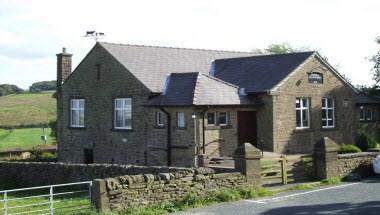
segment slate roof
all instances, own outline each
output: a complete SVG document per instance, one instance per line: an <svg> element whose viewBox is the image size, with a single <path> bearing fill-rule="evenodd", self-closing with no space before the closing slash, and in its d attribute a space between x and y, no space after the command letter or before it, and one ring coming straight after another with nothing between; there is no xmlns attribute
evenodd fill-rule
<svg viewBox="0 0 380 215"><path fill-rule="evenodd" d="M218 78L246 89L246 93L253 93L264 92L270 90L286 77L309 57L316 52L299 52L295 53L272 55L262 55L247 57L224 59L219 59L214 62L214 76Z"/></svg>
<svg viewBox="0 0 380 215"><path fill-rule="evenodd" d="M235 57L250 56L254 54L247 52L220 51L216 50L192 49L179 48L161 47L151 46L131 45L108 43L100 42L99 45L103 47L123 65L136 77L152 92L162 92L165 78L167 74L175 72L178 73L185 73L197 71L208 75L212 61L216 59Z"/></svg>
<svg viewBox="0 0 380 215"><path fill-rule="evenodd" d="M164 94L153 98L148 102L147 106L180 106L203 105L230 105L253 104L257 104L257 102L244 96L239 96L238 87L220 80L201 73L194 72L190 73L173 73L169 76Z"/></svg>
<svg viewBox="0 0 380 215"><path fill-rule="evenodd" d="M364 105L379 105L380 103L380 98L368 95L362 92L360 93L358 93L355 97L355 103L359 105L363 104Z"/></svg>

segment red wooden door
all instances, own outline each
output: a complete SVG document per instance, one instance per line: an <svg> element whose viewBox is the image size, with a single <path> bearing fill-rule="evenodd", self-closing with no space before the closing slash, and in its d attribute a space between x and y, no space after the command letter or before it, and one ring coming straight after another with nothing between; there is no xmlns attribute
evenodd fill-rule
<svg viewBox="0 0 380 215"><path fill-rule="evenodd" d="M257 127L256 112L254 111L238 111L238 145L248 142L255 146L257 146Z"/></svg>

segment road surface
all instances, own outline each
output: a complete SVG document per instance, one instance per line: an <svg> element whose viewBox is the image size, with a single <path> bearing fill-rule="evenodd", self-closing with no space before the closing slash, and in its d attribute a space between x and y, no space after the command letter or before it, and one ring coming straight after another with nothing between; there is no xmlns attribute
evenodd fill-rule
<svg viewBox="0 0 380 215"><path fill-rule="evenodd" d="M175 215L307 215L311 214L322 215L330 214L345 215L359 214L362 215L380 215L380 177L373 177L360 182L350 183L344 183L339 185L321 188L314 190L294 191L281 193L274 196L259 199L245 200L235 202L223 203L201 208L193 209L185 212L175 213Z"/></svg>

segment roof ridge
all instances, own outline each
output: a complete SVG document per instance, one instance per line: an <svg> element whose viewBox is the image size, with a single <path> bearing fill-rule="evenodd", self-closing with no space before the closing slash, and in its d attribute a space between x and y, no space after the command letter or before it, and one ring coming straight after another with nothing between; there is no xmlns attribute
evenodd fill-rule
<svg viewBox="0 0 380 215"><path fill-rule="evenodd" d="M102 42L98 42L96 43L102 44L106 44L119 45L126 46L143 47L159 48L172 49L190 50L207 51L215 51L233 53L242 53L253 54L253 55L256 54L252 52L240 51L233 51L214 49L210 49L192 48L178 47L166 46L148 45L129 44L118 43Z"/></svg>
<svg viewBox="0 0 380 215"><path fill-rule="evenodd" d="M202 75L214 80L230 86L235 88L239 88L239 86L233 84L222 80L218 78L202 73L199 73Z"/></svg>
<svg viewBox="0 0 380 215"><path fill-rule="evenodd" d="M304 54L309 53L311 55L315 53L317 53L317 51L303 51L301 52L293 52L289 53L275 54L258 54L250 56L238 57L223 58L215 59L215 61L228 60L245 59L260 57L265 57L280 56L291 55L300 54Z"/></svg>

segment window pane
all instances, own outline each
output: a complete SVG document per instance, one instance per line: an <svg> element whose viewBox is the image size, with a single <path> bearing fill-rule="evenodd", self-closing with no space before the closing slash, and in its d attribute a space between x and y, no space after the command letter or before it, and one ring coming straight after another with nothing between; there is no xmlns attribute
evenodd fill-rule
<svg viewBox="0 0 380 215"><path fill-rule="evenodd" d="M131 99L129 98L125 98L127 99L123 99L124 107L132 106L131 105Z"/></svg>
<svg viewBox="0 0 380 215"><path fill-rule="evenodd" d="M327 100L327 104L329 108L332 108L333 106L333 99L332 98L328 98Z"/></svg>
<svg viewBox="0 0 380 215"><path fill-rule="evenodd" d="M115 108L119 109L123 108L123 100L119 99L116 99L115 102Z"/></svg>
<svg viewBox="0 0 380 215"><path fill-rule="evenodd" d="M82 99L80 100L78 100L78 107L82 109L84 109L84 100Z"/></svg>
<svg viewBox="0 0 380 215"><path fill-rule="evenodd" d="M333 126L333 120L328 120L327 123L328 121L327 126Z"/></svg>
<svg viewBox="0 0 380 215"><path fill-rule="evenodd" d="M302 101L302 107L308 107L308 99L307 98L303 98Z"/></svg>
<svg viewBox="0 0 380 215"><path fill-rule="evenodd" d="M303 127L307 127L309 126L308 111L309 110L302 110L302 119Z"/></svg>
<svg viewBox="0 0 380 215"><path fill-rule="evenodd" d="M177 126L181 128L185 127L185 114L182 112L178 112L177 115Z"/></svg>
<svg viewBox="0 0 380 215"><path fill-rule="evenodd" d="M326 106L326 99L324 97L322 100L322 108L325 108Z"/></svg>
<svg viewBox="0 0 380 215"><path fill-rule="evenodd" d="M296 108L300 108L300 99L298 97L296 100Z"/></svg>
<svg viewBox="0 0 380 215"><path fill-rule="evenodd" d="M116 110L116 115L115 124L116 122L115 127L123 127L123 112L119 110Z"/></svg>
<svg viewBox="0 0 380 215"><path fill-rule="evenodd" d="M296 110L296 127L301 127L301 111L300 110Z"/></svg>
<svg viewBox="0 0 380 215"><path fill-rule="evenodd" d="M364 109L360 109L360 119L363 120L365 119Z"/></svg>
<svg viewBox="0 0 380 215"><path fill-rule="evenodd" d="M227 123L227 112L220 112L218 115L218 121L220 125L226 125Z"/></svg>
<svg viewBox="0 0 380 215"><path fill-rule="evenodd" d="M132 124L132 116L131 112L124 112L124 118L125 116L124 123L125 127L127 128L131 128Z"/></svg>
<svg viewBox="0 0 380 215"><path fill-rule="evenodd" d="M333 109L329 109L327 110L328 112L328 119L332 119L333 117Z"/></svg>
<svg viewBox="0 0 380 215"><path fill-rule="evenodd" d="M78 125L83 126L84 124L84 110L77 111L79 112L79 120L77 121L79 121Z"/></svg>
<svg viewBox="0 0 380 215"><path fill-rule="evenodd" d="M215 123L215 113L208 113L207 116L208 124L210 125L214 125Z"/></svg>

